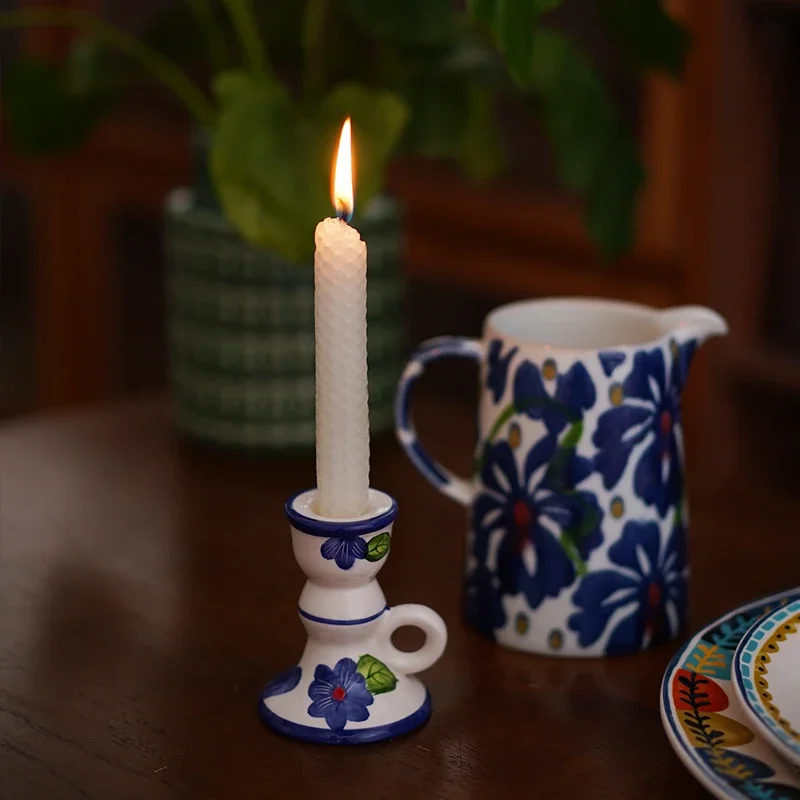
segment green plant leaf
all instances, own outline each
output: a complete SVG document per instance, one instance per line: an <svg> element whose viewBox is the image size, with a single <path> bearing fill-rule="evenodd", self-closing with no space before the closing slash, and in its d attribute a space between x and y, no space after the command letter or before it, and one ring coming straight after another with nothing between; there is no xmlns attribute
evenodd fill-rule
<svg viewBox="0 0 800 800"><path fill-rule="evenodd" d="M543 126L554 152L558 174L564 184L584 197L587 228L605 256L617 256L630 247L634 237L636 204L645 174L631 137L625 129L600 78L584 54L561 34L546 28L535 33L532 66L532 84Z"/></svg>
<svg viewBox="0 0 800 800"><path fill-rule="evenodd" d="M459 161L464 172L473 180L484 181L498 175L505 163L505 154L501 144L492 94L485 87L473 86L468 91L468 116L462 131L459 144Z"/></svg>
<svg viewBox="0 0 800 800"><path fill-rule="evenodd" d="M367 548L366 561L375 562L379 561L388 555L390 549L391 537L389 532L384 532L372 538L369 542Z"/></svg>
<svg viewBox="0 0 800 800"><path fill-rule="evenodd" d="M495 11L496 0L467 0L467 10L471 17L477 22L489 25L492 23Z"/></svg>
<svg viewBox="0 0 800 800"><path fill-rule="evenodd" d="M301 146L295 135L298 125L297 116L281 87L267 80L260 80L245 72L232 71L220 74L215 83L215 92L222 106L213 136L210 158L211 173L219 199L228 218L245 239L257 246L274 250L291 260L301 260L313 246L313 232L304 216L304 203L311 179L307 164L301 164Z"/></svg>
<svg viewBox="0 0 800 800"><path fill-rule="evenodd" d="M196 20L189 2L169 3L148 21L140 35L142 42L175 62L182 64L197 60L207 59L209 54L209 46L202 30ZM222 25L222 14L215 14L217 22Z"/></svg>
<svg viewBox="0 0 800 800"><path fill-rule="evenodd" d="M534 32L537 16L536 4L530 0L497 0L493 24L493 34L498 47L505 59L509 70L516 82L522 86L529 85L531 78L531 59Z"/></svg>
<svg viewBox="0 0 800 800"><path fill-rule="evenodd" d="M600 16L631 62L641 69L659 69L678 77L682 72L684 61L690 45L690 36L686 27L676 21L664 10L662 0L599 0Z"/></svg>
<svg viewBox="0 0 800 800"><path fill-rule="evenodd" d="M408 112L403 100L393 94L346 84L335 89L318 105L293 103L280 84L239 71L220 74L214 89L222 105L211 151L211 174L227 217L247 240L259 247L270 249L292 261L302 262L312 257L314 246L314 229L321 220L332 213L329 194L331 168L342 123L348 115L352 117L355 158L357 205L366 203L381 189L386 163L399 138Z"/></svg>
<svg viewBox="0 0 800 800"><path fill-rule="evenodd" d="M31 155L53 154L67 151L81 144L93 127L112 108L113 96L104 86L88 88L78 80L74 88L70 85L71 75L69 71L36 59L18 58L3 71L3 88L4 110L11 140L15 150Z"/></svg>
<svg viewBox="0 0 800 800"><path fill-rule="evenodd" d="M365 679L367 689L374 695L389 692L395 689L397 682L397 678L387 666L371 655L362 655L357 664L357 670Z"/></svg>
<svg viewBox="0 0 800 800"><path fill-rule="evenodd" d="M379 0L341 0L342 10L358 25L374 37L389 41L411 43L419 45L430 45L452 40L456 32L456 18L451 0Z"/></svg>
<svg viewBox="0 0 800 800"><path fill-rule="evenodd" d="M519 86L528 87L531 81L533 40L539 18L544 14L557 8L564 0L475 0L468 3L468 11L474 20L488 27L495 45L504 58L509 72Z"/></svg>
<svg viewBox="0 0 800 800"><path fill-rule="evenodd" d="M356 199L358 205L365 206L382 188L386 166L400 139L409 115L409 108L401 96L393 92L373 90L354 84L347 84L334 88L324 99L317 118L319 134L315 147L318 158L318 172L322 175L326 199L329 185L331 166L342 123L348 115L352 120Z"/></svg>

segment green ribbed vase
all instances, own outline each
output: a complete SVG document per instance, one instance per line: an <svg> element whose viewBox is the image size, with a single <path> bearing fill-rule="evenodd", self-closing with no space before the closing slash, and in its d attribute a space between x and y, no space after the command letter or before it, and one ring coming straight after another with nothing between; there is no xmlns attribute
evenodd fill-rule
<svg viewBox="0 0 800 800"><path fill-rule="evenodd" d="M291 264L276 255L256 249L243 242L199 185L199 191L184 189L173 191L166 204L165 242L168 270L170 378L175 420L180 430L193 438L224 447L265 452L306 451L314 448L315 430L313 266ZM403 363L403 282L401 266L401 219L396 202L380 197L355 222L368 248L368 351L371 429L374 436L392 429L394 393Z"/></svg>

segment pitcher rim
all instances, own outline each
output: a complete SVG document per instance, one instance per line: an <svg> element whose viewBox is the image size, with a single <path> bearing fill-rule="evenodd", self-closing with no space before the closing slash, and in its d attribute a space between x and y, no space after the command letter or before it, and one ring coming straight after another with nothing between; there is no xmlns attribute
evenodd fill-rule
<svg viewBox="0 0 800 800"><path fill-rule="evenodd" d="M505 332L497 326L496 320L499 315L513 309L525 307L544 307L558 305L574 305L577 311L581 308L606 306L609 311L621 311L632 312L641 318L649 317L657 327L657 317L670 309L661 309L642 303L630 301L584 296L553 296L544 298L530 298L510 302L495 308L486 317L483 333L485 339L500 338L509 343L519 346L532 346L542 348L557 353L573 354L592 353L609 350L620 351L634 351L651 348L659 345L676 334L670 330L663 330L660 335L637 343L612 343L601 346L587 346L583 347L554 344L540 339L529 338Z"/></svg>

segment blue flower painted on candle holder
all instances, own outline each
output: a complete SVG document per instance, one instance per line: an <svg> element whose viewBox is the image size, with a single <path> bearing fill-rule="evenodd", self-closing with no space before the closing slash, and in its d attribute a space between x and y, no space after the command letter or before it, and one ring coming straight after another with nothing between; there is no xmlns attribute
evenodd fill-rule
<svg viewBox="0 0 800 800"><path fill-rule="evenodd" d="M517 347L510 348L505 355L501 355L503 343L498 339L493 339L489 345L487 356L488 368L486 383L491 392L495 403L499 402L506 390L507 378L510 361L518 351Z"/></svg>
<svg viewBox="0 0 800 800"><path fill-rule="evenodd" d="M363 722L369 718L369 707L374 701L373 695L367 688L364 676L358 672L356 662L349 658L341 658L332 669L323 663L317 666L314 675L314 680L309 684L308 695L312 702L308 708L308 715L317 718L324 718L328 727L335 731L342 731L348 722Z"/></svg>
<svg viewBox="0 0 800 800"><path fill-rule="evenodd" d="M681 496L683 481L683 455L680 431L681 413L681 394L696 343L690 342L680 346L673 344L671 369L667 372L664 354L660 348L635 354L631 371L621 384L614 384L609 391L613 407L600 416L592 441L598 449L594 464L602 476L605 488L611 490L621 479L633 451L637 450L637 462L634 469L633 482L634 491L648 506L655 506L663 518Z"/></svg>
<svg viewBox="0 0 800 800"><path fill-rule="evenodd" d="M476 498L473 508L475 535L473 551L479 565L494 573L500 594L515 595L523 591L531 609L536 609L546 597L555 597L586 570L585 558L602 542L601 524L603 513L593 493L574 487L592 471L589 461L576 455L573 447L562 447L554 435L546 435L530 449L520 475L514 452L507 441L501 441L486 448L481 471L482 489ZM486 592L491 590L479 573L476 591ZM483 622L496 623L500 618L496 608Z"/></svg>
<svg viewBox="0 0 800 800"><path fill-rule="evenodd" d="M321 547L321 555L328 560L334 560L338 567L343 570L350 570L356 561L367 558L368 546L363 538L357 536L350 538L341 538L333 537L326 540Z"/></svg>
<svg viewBox="0 0 800 800"><path fill-rule="evenodd" d="M576 363L563 374L559 372L555 361L551 360L545 362L540 370L538 366L526 360L521 363L516 372L514 380L514 397L513 404L517 413L522 413L533 419L543 421L549 433L558 434L569 424L582 420L583 412L594 406L596 399L596 390L588 371L582 363ZM545 384L552 384L550 388Z"/></svg>
<svg viewBox="0 0 800 800"><path fill-rule="evenodd" d="M678 633L686 615L688 574L685 530L681 524L675 525L667 541L662 544L658 522L631 521L625 525L621 538L609 548L608 555L615 568L597 571L585 576L572 599L579 611L570 617L568 626L577 633L580 646L589 647L600 638L613 618L614 627L605 646L605 652L611 655L637 651L666 642Z"/></svg>
<svg viewBox="0 0 800 800"><path fill-rule="evenodd" d="M262 693L262 698L272 697L290 692L297 686L301 679L302 675L302 669L298 664L286 670L275 677L265 688Z"/></svg>

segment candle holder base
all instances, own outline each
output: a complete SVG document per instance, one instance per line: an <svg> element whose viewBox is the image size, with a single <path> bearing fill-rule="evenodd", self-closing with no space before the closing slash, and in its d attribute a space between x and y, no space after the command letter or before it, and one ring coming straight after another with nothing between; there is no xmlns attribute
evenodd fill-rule
<svg viewBox="0 0 800 800"><path fill-rule="evenodd" d="M301 493L287 501L286 512L290 522L294 556L308 578L297 609L308 636L306 646L298 664L273 679L263 690L259 702L259 715L265 724L280 734L308 742L349 745L381 741L411 732L425 724L431 715L431 698L424 684L412 676L437 662L446 647L447 631L442 618L428 607L412 604L389 607L375 577L388 558L397 506L392 497L371 488L369 513L350 520L332 520L315 513L316 490ZM419 626L427 636L423 647L414 652L399 651L391 642L391 635L401 626Z"/></svg>
<svg viewBox="0 0 800 800"><path fill-rule="evenodd" d="M308 725L308 694L309 682L299 685L295 691L285 696L285 701L281 703L268 696L268 688L262 694L259 704L259 715L264 724L279 734L302 741L321 744L350 745L373 743L395 738L413 732L426 724L432 712L430 694L421 682L415 681L422 693L422 701L414 711L408 713L407 699L397 702L384 704L384 711L380 718L386 720L381 724L346 727L339 732L326 727ZM274 709L282 707L282 713Z"/></svg>

